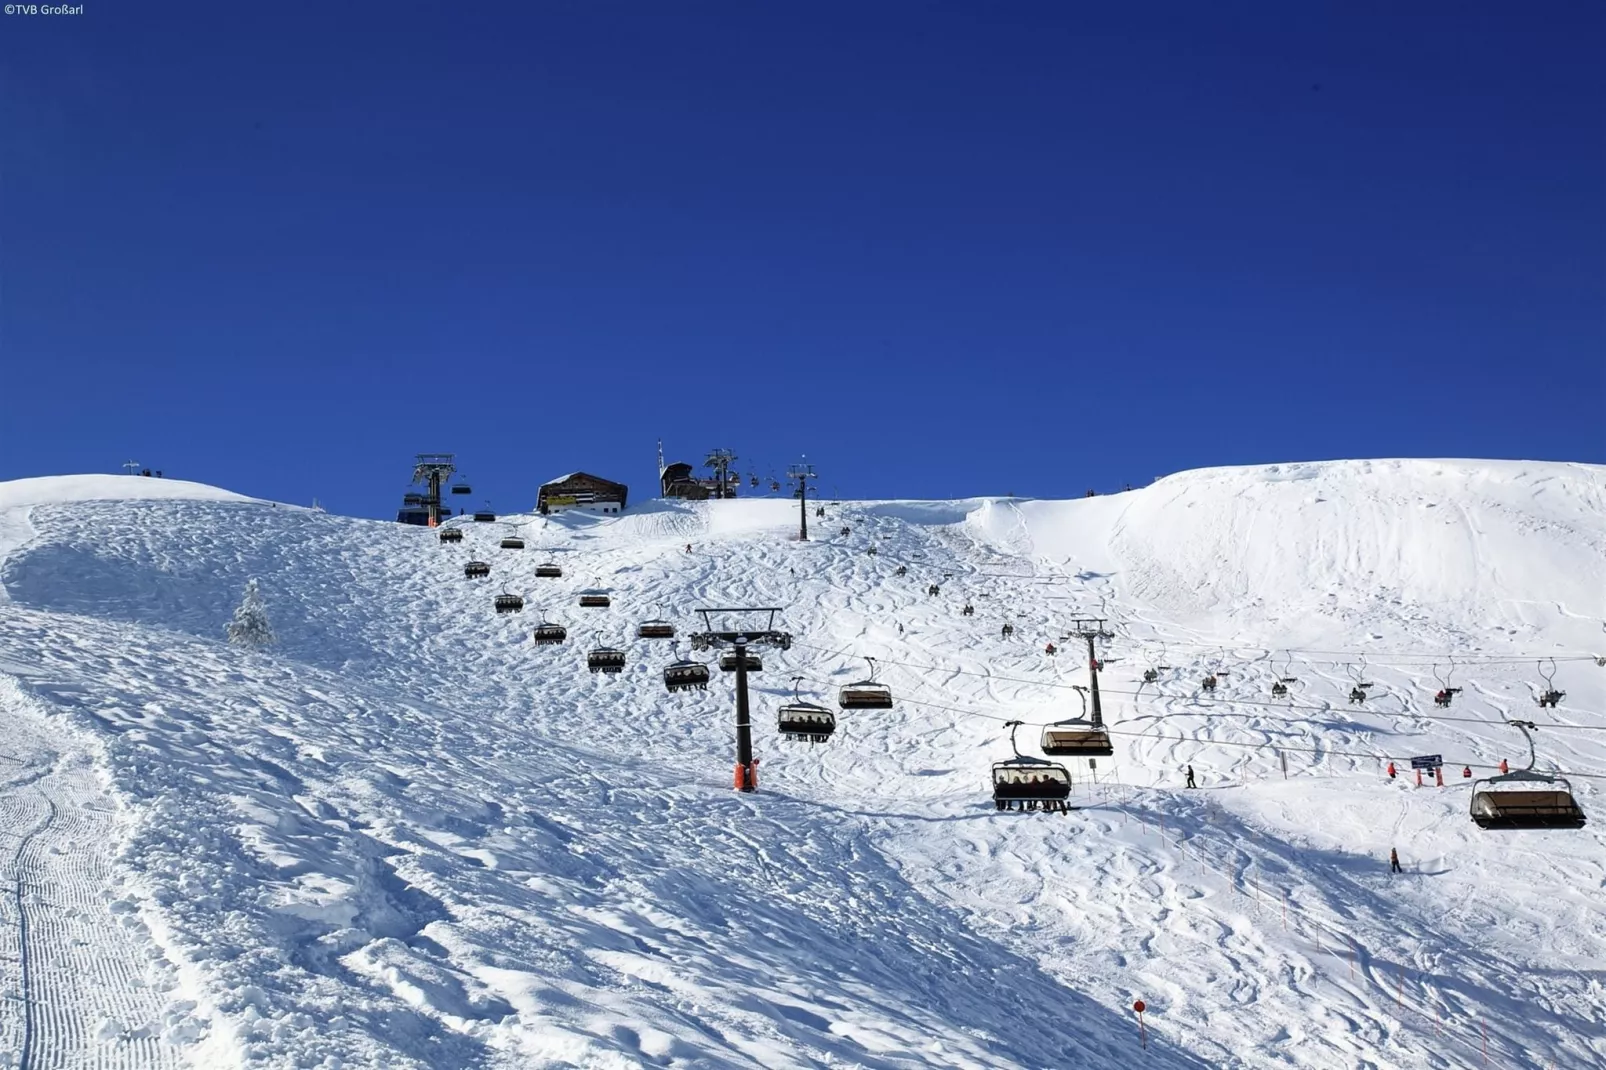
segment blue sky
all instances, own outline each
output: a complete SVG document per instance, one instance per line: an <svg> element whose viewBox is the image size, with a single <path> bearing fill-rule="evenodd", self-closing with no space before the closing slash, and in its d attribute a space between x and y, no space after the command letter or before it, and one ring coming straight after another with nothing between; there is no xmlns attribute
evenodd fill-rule
<svg viewBox="0 0 1606 1070"><path fill-rule="evenodd" d="M0 20L0 366L0 478L113 469L128 457L175 475L361 515L392 516L415 451L449 449L495 508L527 508L543 478L583 468L652 493L654 441L682 460L728 445L763 476L806 452L830 488L849 496L1076 495L1195 466L1354 456L1522 457L1606 461L1606 143L1601 124L1606 9L1597 3L1417 5L920 4L88 4L84 15Z"/></svg>

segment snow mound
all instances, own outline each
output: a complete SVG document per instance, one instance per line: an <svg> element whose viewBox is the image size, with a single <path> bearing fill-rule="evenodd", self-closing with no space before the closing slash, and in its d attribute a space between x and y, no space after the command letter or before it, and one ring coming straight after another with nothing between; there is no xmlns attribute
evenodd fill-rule
<svg viewBox="0 0 1606 1070"><path fill-rule="evenodd" d="M109 1067L129 1043L193 1065L867 1067L1452 1067L1489 1065L1592 1066L1606 1061L1606 932L1597 900L1606 884L1606 672L1594 663L1606 609L1606 504L1599 465L1374 460L1202 470L1094 500L829 503L799 543L796 501L651 502L614 517L508 515L443 545L434 531L283 508L169 481L87 476L0 485L0 530L27 529L0 551L0 687L14 742L0 756L0 834L62 848L59 859L22 851L0 879L14 889L44 876L74 891L74 931L123 967L57 985L95 955L64 944L46 901L0 895L0 911L35 910L27 985L14 957L1 957L0 1050L17 1050L26 1000L48 998L59 1029L33 1060L67 1066L98 1044ZM641 620L665 615L686 638L700 606L781 606L792 648L764 650L752 697L762 791L732 793L732 685L719 673L706 693L666 694L659 674L688 647L634 638ZM995 811L989 766L1011 754L1006 718L1027 720L1016 741L1033 755L1041 723L1079 714L1089 671L1080 650L1043 651L1084 614L1108 619L1100 682L1116 755L1070 765L1077 811L1065 817ZM1540 769L1566 769L1592 824L1578 831L1483 833L1467 817L1470 776L1528 756L1508 717L1536 719ZM773 710L796 693L823 704L869 668L896 692L893 710L842 714L836 737L820 747L778 739ZM254 578L275 640L259 651L229 646L224 629ZM1450 764L1445 788L1383 775L1385 762L1440 752ZM586 672L585 651L606 643L628 652L617 678ZM1539 658L1553 655L1563 703L1538 708ZM542 618L567 624L568 644L535 648L529 631ZM1446 711L1430 698L1447 670L1463 690ZM582 610L577 595L600 580L613 606ZM522 615L492 612L501 591L525 595ZM1146 1056L1129 1008L1149 1004ZM1344 698L1362 670L1372 687L1363 705ZM468 559L490 562L489 581L464 579ZM548 558L563 563L560 580L533 575ZM80 824L46 829L53 806ZM531 549L499 548L516 529ZM1178 790L1190 764L1202 787Z"/></svg>

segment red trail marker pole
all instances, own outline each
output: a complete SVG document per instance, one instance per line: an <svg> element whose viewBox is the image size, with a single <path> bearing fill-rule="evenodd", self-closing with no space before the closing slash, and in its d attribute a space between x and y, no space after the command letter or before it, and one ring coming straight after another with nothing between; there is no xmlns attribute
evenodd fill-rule
<svg viewBox="0 0 1606 1070"><path fill-rule="evenodd" d="M1146 1004L1142 999L1134 1001L1133 1008L1137 1016L1140 1032L1140 1042L1142 1049L1146 1051L1146 1028L1144 1022L1143 1015L1146 1008Z"/></svg>

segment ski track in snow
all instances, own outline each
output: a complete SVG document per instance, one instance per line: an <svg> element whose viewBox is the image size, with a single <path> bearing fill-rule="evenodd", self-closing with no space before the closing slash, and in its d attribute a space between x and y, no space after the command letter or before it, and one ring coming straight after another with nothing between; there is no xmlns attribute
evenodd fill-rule
<svg viewBox="0 0 1606 1070"><path fill-rule="evenodd" d="M1534 716L1532 663L1472 664L1471 656L1589 650L1606 612L1606 509L1590 466L1422 461L1332 463L1186 472L1134 493L1074 502L847 503L809 521L813 543L794 543L795 503L648 504L609 521L513 517L442 547L433 533L268 506L204 488L203 500L112 501L128 484L0 492L0 670L19 681L11 762L0 756L0 851L16 845L3 911L12 945L26 910L28 955L4 951L8 993L29 985L52 998L0 1003L0 1044L37 1065L1116 1067L1138 1059L1131 999L1149 1002L1150 1062L1157 1066L1452 1067L1489 1065L1583 1067L1604 1061L1602 782L1574 781L1592 825L1580 832L1485 833L1471 827L1458 768L1442 792L1381 778L1379 754L1431 753L1488 764L1523 755L1505 716ZM731 793L730 686L667 696L657 678L677 644L634 639L636 623L707 605L780 605L798 642L752 678L762 792ZM1093 771L1079 760L1072 816L997 815L986 794L988 764L1009 754L1005 717L1039 723L1077 714L1088 671L1076 640L1046 658L1073 615L1109 618L1102 682L1118 755ZM900 698L892 711L844 714L829 744L784 744L764 722L797 673L816 702L865 673L867 654ZM221 631L249 577L259 577L280 643L262 654L224 646ZM1565 661L1566 702L1537 721L1599 726L1606 671ZM1606 772L1606 732L1540 731L1542 765ZM1432 716L1433 664L1386 653L1459 654L1454 722ZM1280 651L1376 649L1367 704L1347 705L1353 658ZM603 643L628 649L627 670L613 679L584 672L584 650ZM566 645L534 648L528 632L544 616L570 628ZM1285 663L1298 678L1285 708L1263 703ZM596 585L614 592L609 610L578 609L577 592ZM492 615L493 593L523 593L523 614ZM1397 844L1410 872L1392 880L1381 860ZM470 558L492 563L488 581L463 579ZM1227 670L1213 699L1198 688L1210 668ZM561 580L534 579L536 562L561 562ZM1191 762L1202 790L1174 790ZM530 549L496 548L515 527ZM1173 666L1139 688L1143 668Z"/></svg>
<svg viewBox="0 0 1606 1070"><path fill-rule="evenodd" d="M178 1065L172 1047L159 1040L164 1001L150 988L151 965L128 930L139 923L124 920L126 904L109 902L111 860L108 849L118 826L115 807L97 782L89 757L78 751L58 748L50 732L37 730L13 683L0 680L0 702L8 727L0 763L0 828L3 832L3 880L4 997L0 1004L0 1047L9 1066L23 1070L166 1067Z"/></svg>

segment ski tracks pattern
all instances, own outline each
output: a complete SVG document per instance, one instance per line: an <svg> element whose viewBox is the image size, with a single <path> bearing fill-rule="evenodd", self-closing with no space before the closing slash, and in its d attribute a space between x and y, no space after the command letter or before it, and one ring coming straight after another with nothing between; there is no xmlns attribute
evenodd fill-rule
<svg viewBox="0 0 1606 1070"><path fill-rule="evenodd" d="M111 899L112 865L110 846L117 838L115 803L101 790L87 756L58 748L48 736L28 729L16 704L8 703L7 761L0 762L0 976L0 1065L11 1070L142 1070L184 1065L160 1035L165 999L150 985L151 965L131 933L139 923Z"/></svg>

